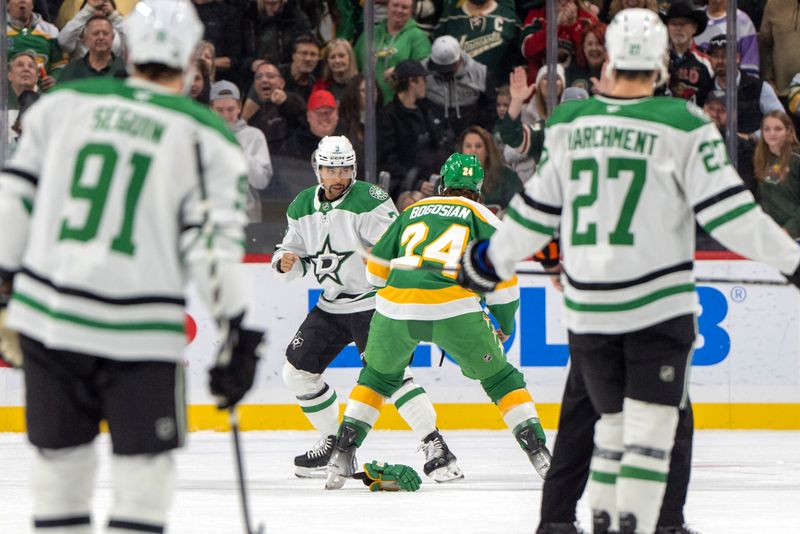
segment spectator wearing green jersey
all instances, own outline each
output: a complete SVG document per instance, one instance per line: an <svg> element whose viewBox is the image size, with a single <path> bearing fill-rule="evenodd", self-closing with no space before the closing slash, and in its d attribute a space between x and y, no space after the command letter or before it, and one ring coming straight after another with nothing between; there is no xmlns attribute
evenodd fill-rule
<svg viewBox="0 0 800 534"><path fill-rule="evenodd" d="M519 177L511 168L507 166L491 134L480 126L472 125L462 132L458 144L459 151L465 154L474 154L478 159L485 172L483 181L480 190L482 202L500 217L513 196L523 190L523 184Z"/></svg>
<svg viewBox="0 0 800 534"><path fill-rule="evenodd" d="M493 0L467 0L459 9L444 15L439 21L434 32L434 38L449 34L457 39L465 53L478 62L486 66L493 80L504 80L513 67L524 63L520 48L521 40L521 25L514 8Z"/></svg>
<svg viewBox="0 0 800 534"><path fill-rule="evenodd" d="M36 54L37 64L44 69L44 76L41 77L40 86L44 91L56 84L59 72L66 64L67 60L57 41L59 31L54 25L47 22L37 13L33 12L33 0L9 0L7 6L7 57L13 57L20 52L27 50L33 50Z"/></svg>
<svg viewBox="0 0 800 534"><path fill-rule="evenodd" d="M403 60L408 59L421 60L429 56L431 52L431 44L425 32L418 27L416 22L412 17L413 0L389 0L387 7L387 19L375 25L373 43L374 48L372 52L375 56L375 75L377 83L383 95L383 102L387 105L396 95L389 80L394 67ZM364 68L364 52L365 42L363 34L358 40L355 46L355 51L360 71Z"/></svg>
<svg viewBox="0 0 800 534"><path fill-rule="evenodd" d="M800 147L791 118L783 111L770 111L763 117L761 125L761 136L756 145L754 157L754 166L758 187L760 205L789 235L796 239L800 236Z"/></svg>
<svg viewBox="0 0 800 534"><path fill-rule="evenodd" d="M60 77L60 82L95 77L114 76L121 72L125 72L126 68L122 58L118 57L113 53L112 48L115 35L113 26L109 19L102 15L95 15L87 22L82 35L82 39L87 51L85 55L69 63L63 70Z"/></svg>

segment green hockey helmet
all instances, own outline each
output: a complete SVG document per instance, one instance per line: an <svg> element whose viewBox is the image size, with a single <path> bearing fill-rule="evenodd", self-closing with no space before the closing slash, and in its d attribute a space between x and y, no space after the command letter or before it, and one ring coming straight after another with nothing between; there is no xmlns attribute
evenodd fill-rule
<svg viewBox="0 0 800 534"><path fill-rule="evenodd" d="M473 154L454 153L448 157L440 170L442 189L465 189L479 192L484 178L484 171L477 156Z"/></svg>

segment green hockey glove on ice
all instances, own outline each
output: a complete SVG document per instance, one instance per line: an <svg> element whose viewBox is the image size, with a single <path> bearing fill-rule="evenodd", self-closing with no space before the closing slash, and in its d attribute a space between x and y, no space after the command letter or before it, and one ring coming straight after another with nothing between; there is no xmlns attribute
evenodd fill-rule
<svg viewBox="0 0 800 534"><path fill-rule="evenodd" d="M421 484L421 479L414 469L408 466L400 464L388 464L381 462L373 461L363 465L364 472L356 473L353 477L360 479L369 487L370 491L415 491L419 489Z"/></svg>

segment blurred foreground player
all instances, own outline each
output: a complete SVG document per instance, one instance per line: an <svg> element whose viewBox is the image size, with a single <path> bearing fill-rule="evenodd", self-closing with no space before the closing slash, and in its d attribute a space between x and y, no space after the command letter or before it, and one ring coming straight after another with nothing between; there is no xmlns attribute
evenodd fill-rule
<svg viewBox="0 0 800 534"><path fill-rule="evenodd" d="M112 441L113 498L106 533L163 532L176 485L176 472L171 450L183 445L186 428L183 366L185 285L191 279L212 310L229 321L230 362L211 368L211 390L223 408L235 405L252 385L262 333L245 327L246 289L232 271L242 258L245 223L246 163L236 139L219 117L181 94L193 77L190 69L203 28L191 4L184 0L142 0L125 21L130 77L127 81L106 78L59 85L32 107L24 119L24 134L13 158L0 176L0 267L5 288L13 285L5 327L1 331L5 347L14 342L9 330L18 332L22 351L11 349L6 354L25 370L27 436L36 450L31 481L34 499L33 522L36 533L88 534L92 532L90 507L97 464L94 442L101 420L107 421Z"/></svg>
<svg viewBox="0 0 800 534"><path fill-rule="evenodd" d="M562 278L571 358L578 365L595 411L599 413L588 491L595 533L648 534L655 532L669 469L679 410L687 402L688 366L696 335L697 298L693 273L695 220L718 241L737 253L776 267L795 285L799 283L800 247L762 212L728 160L723 139L706 114L686 100L652 96L656 83L666 79L667 30L656 13L643 9L627 9L618 13L606 31L607 67L612 82L608 93L558 106L549 120L542 159L526 190L512 200L502 227L487 241L470 242L462 257L459 278L463 286L486 292L513 275L516 263L547 243L559 226L564 257Z"/></svg>

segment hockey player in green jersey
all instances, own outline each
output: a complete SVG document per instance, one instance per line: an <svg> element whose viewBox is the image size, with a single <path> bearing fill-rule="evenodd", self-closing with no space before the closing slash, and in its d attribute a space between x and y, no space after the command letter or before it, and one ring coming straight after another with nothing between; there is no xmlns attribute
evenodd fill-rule
<svg viewBox="0 0 800 534"><path fill-rule="evenodd" d="M339 489L352 474L352 458L377 419L385 399L394 396L402 383L404 370L410 363L409 356L420 341L432 342L442 347L456 360L465 376L479 381L489 397L499 408L506 423L540 475L546 475L550 459L536 409L521 372L506 361L501 341L513 331L519 293L516 279L499 286L485 296L487 306L500 324L496 332L481 306L479 294L461 287L456 282L455 269L463 249L472 238L486 239L494 233L500 222L492 212L477 202L484 173L476 156L456 153L450 156L441 169L443 188L440 196L424 199L407 208L387 230L375 246L367 266L367 278L379 289L376 295L376 312L372 319L369 338L364 356L366 363L350 396L329 465L326 489Z"/></svg>
<svg viewBox="0 0 800 534"><path fill-rule="evenodd" d="M284 381L296 397L304 413L322 437L315 447L295 458L295 474L299 477L324 477L339 423L339 406L336 393L322 378L322 374L342 349L353 341L362 354L367 344L369 326L375 307L375 290L367 280L363 260L355 251L365 247L372 247L398 214L388 194L377 186L356 179L356 154L350 142L345 136L328 136L321 140L312 158L319 185L301 192L287 210L288 230L273 258L272 267L280 278L291 280L312 272L324 290L318 302L301 325L286 350L286 360L282 373ZM427 394L408 371L392 399L398 411L420 440L426 455L424 473L439 482L446 482L463 477L456 461L436 427L436 413Z"/></svg>
<svg viewBox="0 0 800 534"><path fill-rule="evenodd" d="M247 286L235 270L244 255L246 160L235 137L216 114L181 94L192 80L195 52L204 32L202 24L189 0L141 0L124 22L130 78L123 80L108 78L78 81L54 87L26 113L20 145L0 175L0 289L12 285L7 327L19 333L24 368L27 435L32 447L33 532L89 534L93 531L91 510L98 462L95 443L102 419L107 421L113 453L110 463L113 494L105 533L163 532L176 487L177 468L171 451L184 445L186 429L183 352L185 345L185 287L190 281L230 334L220 344L226 346L227 363L219 362L210 370L210 389L222 408L234 407L253 384L262 333L247 312ZM6 327L0 327L3 346L7 343Z"/></svg>
<svg viewBox="0 0 800 534"><path fill-rule="evenodd" d="M741 255L767 263L781 271L794 286L800 284L800 247L762 212L728 160L724 142L710 119L693 104L679 98L653 97L656 82L666 80L667 31L657 14L645 9L625 9L615 16L606 33L608 92L593 98L561 104L549 119L542 160L523 193L512 199L502 228L487 241L470 242L462 257L458 276L463 287L489 292L500 281L512 277L516 263L547 243L559 226L564 259L562 281L571 359L579 367L595 411L601 415L596 425L588 493L596 533L645 534L654 533L668 475L679 409L687 401L688 367L696 335L696 314L699 307L693 273L695 221L721 243Z"/></svg>

